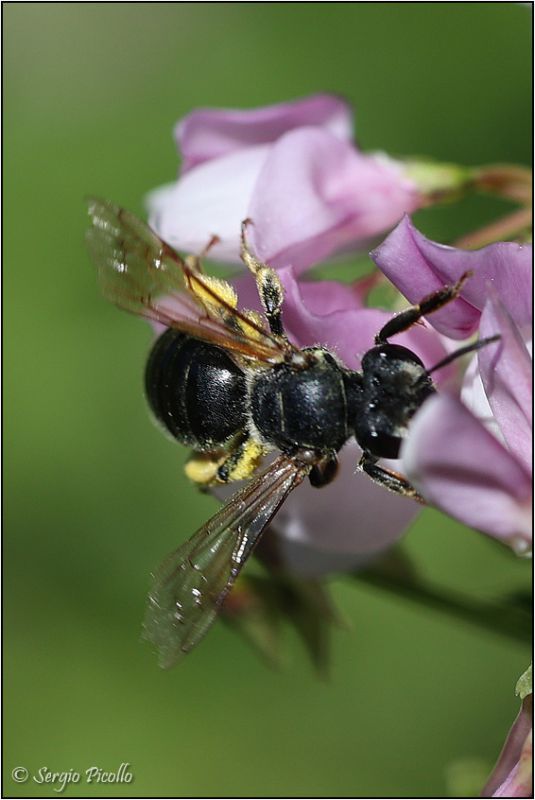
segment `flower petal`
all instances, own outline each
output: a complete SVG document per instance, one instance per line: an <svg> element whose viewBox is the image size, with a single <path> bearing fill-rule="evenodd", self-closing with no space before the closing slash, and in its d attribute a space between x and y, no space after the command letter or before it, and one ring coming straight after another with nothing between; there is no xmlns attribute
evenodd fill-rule
<svg viewBox="0 0 535 800"><path fill-rule="evenodd" d="M484 427L456 398L445 394L428 399L411 423L409 436L402 448L401 455L404 471L409 479L428 501L460 521L504 541L518 552L525 552L531 545L531 479L524 466L489 433Z"/></svg>
<svg viewBox="0 0 535 800"><path fill-rule="evenodd" d="M516 326L499 298L493 292L481 316L480 334L483 338L498 333L501 337L500 341L484 348L477 354L482 380L491 409L509 448L529 471L532 460L532 360Z"/></svg>
<svg viewBox="0 0 535 800"><path fill-rule="evenodd" d="M182 175L198 164L256 145L272 143L289 130L304 126L315 126L323 128L339 139L350 140L353 134L353 116L351 108L342 98L327 94L316 94L294 101L248 110L218 109L211 108L199 109L184 117L175 127L175 136L182 159Z"/></svg>
<svg viewBox="0 0 535 800"><path fill-rule="evenodd" d="M471 412L499 441L505 445L505 441L499 425L495 418L482 382L477 353L473 357L463 377L463 381L460 396L462 402Z"/></svg>
<svg viewBox="0 0 535 800"><path fill-rule="evenodd" d="M337 571L348 571L364 565L400 538L421 509L416 503L386 492L362 473L356 473L356 467L362 453L355 442L349 442L339 454L340 464L338 475L332 483L320 489L313 488L307 480L290 496L276 516L273 525L279 540L279 551L286 565L295 575L314 577Z"/></svg>
<svg viewBox="0 0 535 800"><path fill-rule="evenodd" d="M356 467L362 453L355 443L351 442L340 452L340 472L332 483L318 490L306 482L292 496L291 501L286 502L277 515L275 526L288 540L303 542L325 552L365 555L376 554L399 538L409 523L419 513L419 505L387 492L362 473L356 473Z"/></svg>
<svg viewBox="0 0 535 800"><path fill-rule="evenodd" d="M406 178L400 165L384 156L369 156L359 153L348 143L321 129L308 127L287 133L272 146L260 174L250 203L249 214L254 221L254 241L258 256L276 268L291 264L299 272L318 262L336 250L378 233L394 225L405 212L416 209L422 200L414 184Z"/></svg>
<svg viewBox="0 0 535 800"><path fill-rule="evenodd" d="M505 780L497 789L492 796L494 797L513 798L529 798L533 796L533 758L532 731L530 731L526 738L517 763L513 768Z"/></svg>
<svg viewBox="0 0 535 800"><path fill-rule="evenodd" d="M193 253L200 252L206 245L212 235L216 234L221 240L210 252L210 257L227 262L240 262L239 251L240 222L248 216L248 203L268 151L269 145L258 145L201 165L184 176L176 183L158 189L149 194L146 200L149 211L149 224L165 241L180 250Z"/></svg>
<svg viewBox="0 0 535 800"><path fill-rule="evenodd" d="M470 270L474 273L464 286L461 297L450 303L445 308L430 315L429 322L439 331L454 338L465 338L475 331L487 298L489 285L493 286L505 306L519 327L530 325L532 317L532 279L531 270L532 250L530 246L507 242L493 244L479 250L471 251L441 245L426 238L413 225L407 216L371 255L378 266L411 302L417 303L425 296L447 284L455 283L463 273Z"/></svg>
<svg viewBox="0 0 535 800"><path fill-rule="evenodd" d="M482 792L481 797L532 797L532 760L531 756L533 716L533 695L530 694L523 699L520 711L512 726L497 762L487 783Z"/></svg>

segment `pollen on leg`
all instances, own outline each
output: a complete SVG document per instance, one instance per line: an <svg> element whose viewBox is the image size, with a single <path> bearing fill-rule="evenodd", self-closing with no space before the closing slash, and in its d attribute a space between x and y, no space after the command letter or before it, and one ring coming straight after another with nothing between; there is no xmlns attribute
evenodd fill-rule
<svg viewBox="0 0 535 800"><path fill-rule="evenodd" d="M261 459L265 454L265 449L262 444L250 438L244 446L243 451L239 459L233 467L229 474L229 480L232 481L242 480L251 476L259 464Z"/></svg>
<svg viewBox="0 0 535 800"><path fill-rule="evenodd" d="M258 312L251 310L242 310L241 313L243 319L235 319L235 324L239 325L240 329L251 339L261 341L264 336L264 321ZM247 324L249 321L251 324Z"/></svg>
<svg viewBox="0 0 535 800"><path fill-rule="evenodd" d="M209 454L193 454L184 466L184 471L187 477L195 483L202 485L209 485L216 482L217 472L228 456L224 455L219 457L215 457Z"/></svg>
<svg viewBox="0 0 535 800"><path fill-rule="evenodd" d="M205 276L203 274L202 279L198 277L194 280L190 280L190 289L205 306L209 306L217 310L226 311L226 307L236 308L238 303L237 295L234 289L228 282L221 279Z"/></svg>

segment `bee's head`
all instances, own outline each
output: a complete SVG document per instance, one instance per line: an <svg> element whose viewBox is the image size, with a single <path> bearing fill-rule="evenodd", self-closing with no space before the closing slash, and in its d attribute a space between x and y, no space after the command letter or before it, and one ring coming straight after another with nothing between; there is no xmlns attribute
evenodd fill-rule
<svg viewBox="0 0 535 800"><path fill-rule="evenodd" d="M363 449L378 457L391 458L398 458L402 439L406 436L410 419L434 390L432 382L423 363L417 355L405 347L388 343L383 343L372 348L363 356L359 409L354 419L355 435L358 442Z"/></svg>
<svg viewBox="0 0 535 800"><path fill-rule="evenodd" d="M402 394L412 390L421 384L427 377L427 371L422 361L414 352L403 346L387 343L383 343L372 348L363 356L362 365L363 384L370 389L376 388L385 392L395 391Z"/></svg>

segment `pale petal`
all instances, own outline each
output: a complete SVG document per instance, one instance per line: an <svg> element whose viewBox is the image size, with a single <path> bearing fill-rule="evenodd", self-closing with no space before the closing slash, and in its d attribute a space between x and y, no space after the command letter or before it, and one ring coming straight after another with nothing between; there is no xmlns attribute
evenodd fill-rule
<svg viewBox="0 0 535 800"><path fill-rule="evenodd" d="M216 260L240 263L239 254L240 223L249 215L249 201L270 145L258 145L199 166L181 178L178 182L161 188L149 194L146 201L149 211L149 224L164 240L179 250L191 253L198 253L205 247L212 235L216 234L221 240L210 252L210 257Z"/></svg>
<svg viewBox="0 0 535 800"><path fill-rule="evenodd" d="M463 377L463 381L460 396L462 402L481 423L501 442L505 445L505 439L495 418L486 394L479 369L479 361L476 353L473 357Z"/></svg>
<svg viewBox="0 0 535 800"><path fill-rule="evenodd" d="M516 326L499 298L493 292L482 315L480 329L480 336L485 337L498 333L501 337L500 341L481 350L478 355L481 377L491 409L509 448L529 471L532 463L532 408L533 404L532 381L532 361L527 348Z"/></svg>
<svg viewBox="0 0 535 800"><path fill-rule="evenodd" d="M320 489L313 488L308 481L303 484L289 498L278 513L274 523L275 528L289 544L282 551L291 566L302 574L317 575L338 569L348 570L362 565L400 538L407 527L421 510L420 506L414 502L387 492L364 474L355 472L361 453L357 445L352 441L341 450L339 474L332 483ZM298 548L292 548L292 544L305 546L301 553Z"/></svg>

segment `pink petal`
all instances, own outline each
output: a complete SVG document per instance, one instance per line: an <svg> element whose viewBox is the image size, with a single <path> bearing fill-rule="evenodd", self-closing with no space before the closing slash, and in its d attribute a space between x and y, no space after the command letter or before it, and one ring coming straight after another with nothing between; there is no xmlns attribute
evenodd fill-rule
<svg viewBox="0 0 535 800"><path fill-rule="evenodd" d="M241 263L239 257L240 222L248 216L249 200L268 151L269 145L258 145L201 165L184 176L177 183L157 189L146 198L149 211L149 224L164 240L179 250L191 253L198 253L204 248L212 235L217 234L222 241L210 251L210 257L221 261Z"/></svg>
<svg viewBox="0 0 535 800"><path fill-rule="evenodd" d="M532 461L532 407L533 403L532 382L532 360L516 326L499 298L493 292L481 316L480 334L483 338L499 332L501 340L479 351L478 358L482 380L491 409L509 448L529 471Z"/></svg>
<svg viewBox="0 0 535 800"><path fill-rule="evenodd" d="M464 523L500 539L511 546L519 553L531 547L531 478L520 461L500 444L468 410L454 397L444 394L429 399L415 416L411 424L409 436L402 448L401 455L404 471L409 479L429 502Z"/></svg>
<svg viewBox="0 0 535 800"><path fill-rule="evenodd" d="M345 101L335 95L317 94L296 101L248 110L217 109L211 108L199 109L189 114L178 123L175 129L175 136L182 159L182 174L201 163L252 146L271 143L290 130L304 126L321 127L339 139L350 140L353 134L352 111Z"/></svg>
<svg viewBox="0 0 535 800"><path fill-rule="evenodd" d="M532 250L530 246L507 242L493 244L479 250L471 251L448 247L428 240L413 225L407 216L371 255L378 266L411 302L417 303L425 296L447 284L452 284L466 271L470 270L475 273L466 283L460 298L430 316L429 321L437 330L453 338L465 338L475 331L487 298L489 285L493 286L518 326L522 327L530 324L532 317L532 281L531 270Z"/></svg>
<svg viewBox="0 0 535 800"><path fill-rule="evenodd" d="M317 575L338 569L348 570L364 563L395 542L420 511L420 507L415 503L386 492L363 474L355 472L361 453L355 442L349 442L340 453L340 467L336 479L329 485L320 489L314 488L306 481L291 495L277 515L274 526L282 540L281 545L287 564L300 574Z"/></svg>
<svg viewBox="0 0 535 800"><path fill-rule="evenodd" d="M528 797L532 794L519 795L504 794L503 789L515 774L521 761L523 750L531 735L533 723L533 695L529 694L524 698L520 711L511 728L497 762L487 783L482 792L482 797L500 796L505 797L521 796ZM532 776L530 768L528 775L530 784ZM529 791L532 786L527 786Z"/></svg>
<svg viewBox="0 0 535 800"><path fill-rule="evenodd" d="M400 166L385 157L361 155L349 144L318 128L308 127L287 133L272 146L258 179L249 207L249 215L254 221L254 242L258 256L277 268L291 264L299 271L319 262L336 250L374 235L392 226L407 211L414 210L420 203L420 197L414 184L405 177Z"/></svg>
<svg viewBox="0 0 535 800"><path fill-rule="evenodd" d="M517 764L515 765L506 779L494 793L492 797L515 798L529 798L533 797L533 758L532 731L530 731L523 746L521 754Z"/></svg>
<svg viewBox="0 0 535 800"><path fill-rule="evenodd" d="M497 794L503 787L518 766L524 748L533 727L533 695L531 694L524 698L520 711L511 728L497 762L487 783L481 794L482 797L531 797L531 794L521 795L515 795Z"/></svg>
<svg viewBox="0 0 535 800"><path fill-rule="evenodd" d="M364 308L368 287L368 277L350 284L345 284L334 281L319 281L311 282L304 280L299 283L301 296L306 307L313 313L324 315L343 310ZM287 268L290 275L294 272L291 268Z"/></svg>

